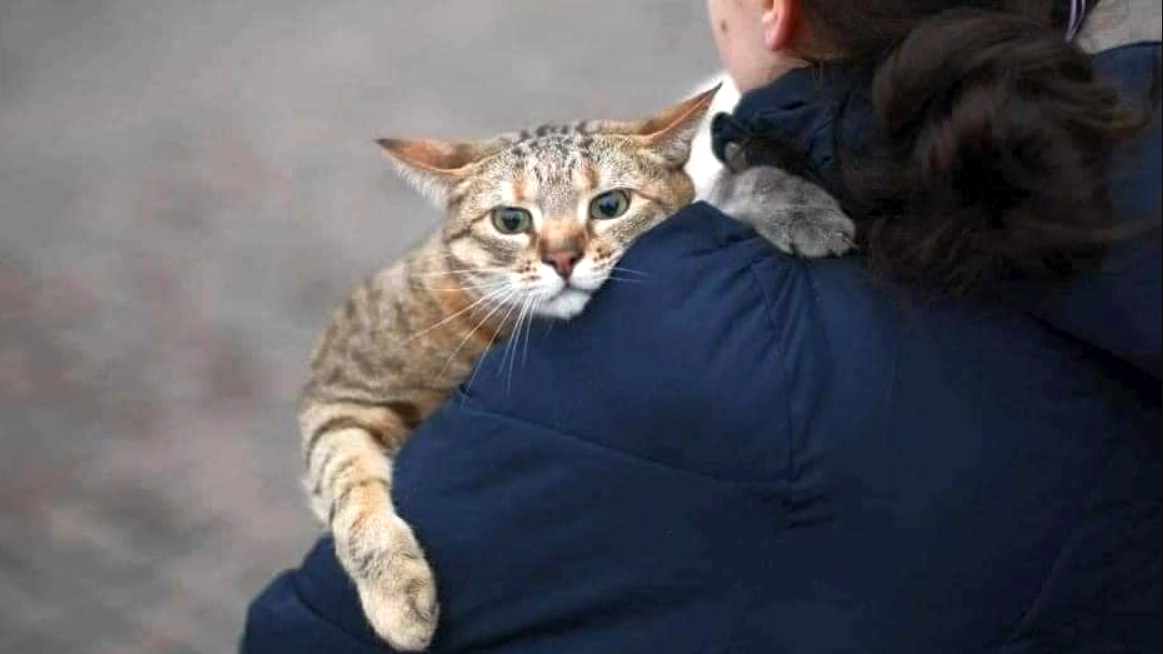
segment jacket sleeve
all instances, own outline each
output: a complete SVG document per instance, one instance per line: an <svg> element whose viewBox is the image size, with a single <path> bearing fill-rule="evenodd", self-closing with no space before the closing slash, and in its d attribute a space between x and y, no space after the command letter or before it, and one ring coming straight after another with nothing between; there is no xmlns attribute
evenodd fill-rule
<svg viewBox="0 0 1163 654"><path fill-rule="evenodd" d="M253 601L248 612L240 650L242 654L318 654L322 653L365 654L381 654L392 651L379 641L363 619L355 590L337 561L331 539L322 539L312 549L298 569L282 573Z"/></svg>

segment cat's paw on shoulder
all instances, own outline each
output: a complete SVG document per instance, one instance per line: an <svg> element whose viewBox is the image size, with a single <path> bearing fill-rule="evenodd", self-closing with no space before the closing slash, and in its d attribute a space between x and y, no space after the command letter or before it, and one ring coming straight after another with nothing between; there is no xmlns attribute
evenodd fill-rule
<svg viewBox="0 0 1163 654"><path fill-rule="evenodd" d="M823 207L816 209L805 207L800 207L795 210L795 215L768 225L759 227L761 234L780 250L788 254L808 258L820 258L836 256L842 256L855 249L856 226L853 221L838 209Z"/></svg>
<svg viewBox="0 0 1163 654"><path fill-rule="evenodd" d="M707 197L707 201L729 215L754 227L756 231L778 249L788 254L806 258L841 256L855 249L856 225L844 212L839 203L822 188L782 169L770 166L755 166L738 172L724 171L716 181Z"/></svg>

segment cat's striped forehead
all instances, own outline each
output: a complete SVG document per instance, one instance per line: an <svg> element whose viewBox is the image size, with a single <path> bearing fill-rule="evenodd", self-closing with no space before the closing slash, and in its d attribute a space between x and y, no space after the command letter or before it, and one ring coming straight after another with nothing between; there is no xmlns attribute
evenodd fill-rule
<svg viewBox="0 0 1163 654"><path fill-rule="evenodd" d="M497 158L500 167L513 169L519 172L528 168L530 163L541 164L524 172L539 172L546 175L555 172L571 172L574 167L607 165L612 158L626 158L630 153L630 140L624 135L603 132L603 123L599 121L584 121L565 125L545 125L503 135L498 139L503 146Z"/></svg>
<svg viewBox="0 0 1163 654"><path fill-rule="evenodd" d="M594 191L632 185L646 174L649 164L648 154L637 150L630 136L609 131L603 121L586 121L565 125L545 125L503 135L498 139L504 146L482 165L472 184L463 189L481 204L538 203L553 211L566 211L576 207L579 195Z"/></svg>
<svg viewBox="0 0 1163 654"><path fill-rule="evenodd" d="M564 144L582 148L592 147L594 143L593 136L609 130L606 122L591 120L577 122L570 124L547 124L502 135L500 139L515 148L524 149L536 153L540 147L559 147Z"/></svg>

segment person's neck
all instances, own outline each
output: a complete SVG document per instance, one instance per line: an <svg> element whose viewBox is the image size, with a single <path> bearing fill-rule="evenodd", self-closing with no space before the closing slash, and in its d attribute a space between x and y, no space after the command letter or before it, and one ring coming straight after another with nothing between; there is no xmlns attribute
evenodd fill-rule
<svg viewBox="0 0 1163 654"><path fill-rule="evenodd" d="M1085 50L1093 53L1133 43L1147 41L1159 41L1163 35L1161 24L1161 17L1163 10L1158 0L1100 0L1088 16L1077 42Z"/></svg>

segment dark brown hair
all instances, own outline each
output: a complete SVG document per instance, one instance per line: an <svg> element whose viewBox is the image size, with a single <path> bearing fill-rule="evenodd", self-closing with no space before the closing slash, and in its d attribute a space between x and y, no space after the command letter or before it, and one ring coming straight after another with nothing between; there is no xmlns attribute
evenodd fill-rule
<svg viewBox="0 0 1163 654"><path fill-rule="evenodd" d="M1098 261L1104 246L1118 237L1107 187L1107 166L1114 148L1147 123L1143 110L1129 110L1113 87L1096 78L1090 56L1065 41L1063 28L1056 19L1053 3L1042 0L802 0L807 19L827 49L842 52L844 63L873 66L872 99L874 112L890 143L890 151L874 159L846 161L842 198L860 221L861 243L870 266L887 276L921 281L951 292L963 292L991 279L1016 274L1061 280Z"/></svg>

